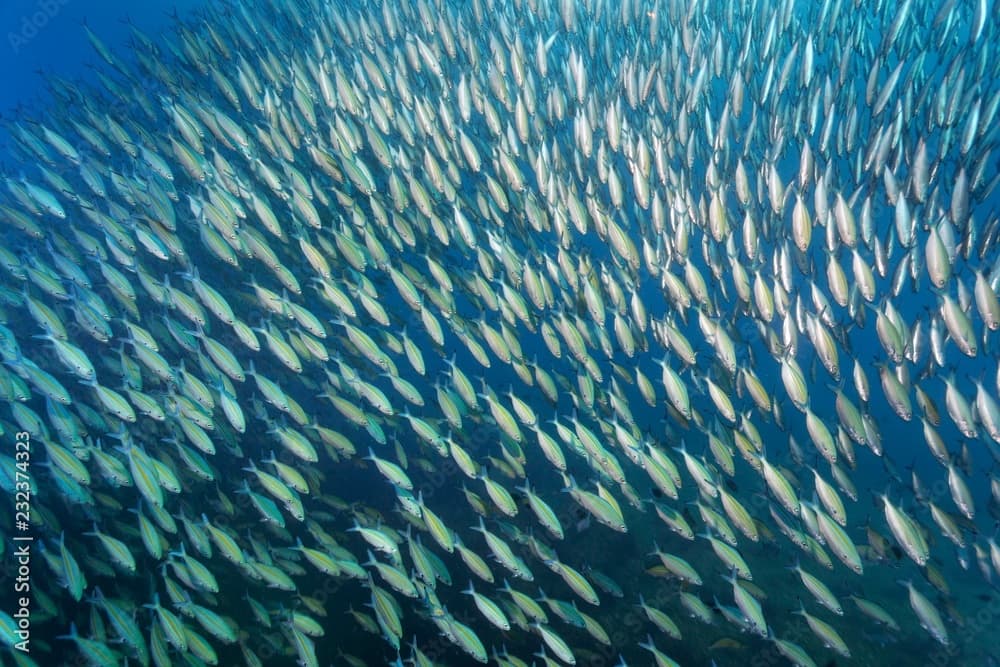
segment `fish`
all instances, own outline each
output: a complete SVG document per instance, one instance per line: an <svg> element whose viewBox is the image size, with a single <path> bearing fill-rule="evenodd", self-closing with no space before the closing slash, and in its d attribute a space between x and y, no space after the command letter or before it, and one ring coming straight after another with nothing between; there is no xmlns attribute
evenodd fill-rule
<svg viewBox="0 0 1000 667"><path fill-rule="evenodd" d="M897 542L908 556L920 565L926 564L929 555L929 547L920 529L911 517L901 509L892 504L887 495L883 494L880 498L883 502L886 520Z"/></svg>
<svg viewBox="0 0 1000 667"><path fill-rule="evenodd" d="M30 528L52 577L33 577L34 603L65 642L32 646L41 662L61 651L93 664L232 660L237 644L246 663L411 660L584 663L596 655L676 665L656 644L684 633L683 662L710 661L713 648L684 618L756 635L793 664L810 665L816 641L847 658L855 621L874 620L901 641L871 647L881 662L899 660L921 631L897 622L903 591L874 584L889 568L922 567L956 619L976 613L973 599L946 593L994 581L1000 558L988 530L998 502L973 472L1000 444L996 379L985 373L1000 322L994 127L1000 100L989 79L995 46L989 3L847 7L835 0L793 8L773 2L697 4L344 1L299 0L178 13L154 36L131 25L127 44L95 25L79 27L96 57L87 78L44 74L48 98L3 115L5 175L0 190L0 426L13 445L0 463L0 487L32 496ZM907 582L908 602L931 640L966 645L917 586ZM609 597L640 601L651 635L607 633L622 621ZM773 555L791 546L799 581L830 618L811 615ZM858 499L867 492L883 502L858 540ZM726 596L708 553L728 572L735 607L705 601ZM339 593L323 597L307 588L315 572ZM247 606L263 633L251 635L234 605ZM353 590L371 609L343 609ZM31 471L18 444L31 439ZM660 563L646 569L649 541ZM858 613L840 607L849 591ZM912 460L909 484L897 470Z"/></svg>
<svg viewBox="0 0 1000 667"><path fill-rule="evenodd" d="M510 629L510 624L506 616L497 604L488 598L476 592L473 583L470 581L468 589L464 593L473 596L477 607L480 611L492 624L505 631Z"/></svg>
<svg viewBox="0 0 1000 667"><path fill-rule="evenodd" d="M749 630L755 634L762 636L767 636L768 632L768 627L759 601L742 586L739 582L740 581L734 574L726 578L732 585L734 598L737 605L747 620Z"/></svg>
<svg viewBox="0 0 1000 667"><path fill-rule="evenodd" d="M803 584L810 593L815 597L816 601L838 616L842 616L844 612L842 607L836 597L824 583L814 576L802 569L798 562L795 567L790 568L798 573Z"/></svg>
<svg viewBox="0 0 1000 667"><path fill-rule="evenodd" d="M925 596L916 589L910 581L901 581L897 583L908 588L911 607L918 617L921 625L935 640L945 646L949 645L949 635L938 610Z"/></svg>

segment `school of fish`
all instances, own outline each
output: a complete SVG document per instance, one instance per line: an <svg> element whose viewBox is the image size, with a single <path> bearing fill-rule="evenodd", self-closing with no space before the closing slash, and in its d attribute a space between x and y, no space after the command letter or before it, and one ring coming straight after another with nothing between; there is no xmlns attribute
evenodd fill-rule
<svg viewBox="0 0 1000 667"><path fill-rule="evenodd" d="M1000 3L984 0L846 2L625 0L255 0L212 4L154 38L132 27L131 51L111 49L86 26L96 63L89 83L46 77L53 101L4 120L10 140L0 196L0 481L7 565L18 507L30 515L32 648L22 652L11 609L0 611L1 664L174 665L558 664L748 664L767 651L778 664L887 664L938 655L955 664L997 664L973 624L999 578L1000 458L1000 251L999 178ZM14 440L30 440L30 460L15 453Z"/></svg>

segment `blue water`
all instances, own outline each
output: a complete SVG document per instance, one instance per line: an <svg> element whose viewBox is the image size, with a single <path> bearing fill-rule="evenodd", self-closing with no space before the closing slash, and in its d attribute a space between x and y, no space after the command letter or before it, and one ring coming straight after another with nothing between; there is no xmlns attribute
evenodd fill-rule
<svg viewBox="0 0 1000 667"><path fill-rule="evenodd" d="M0 6L0 114L9 119L19 106L37 108L48 96L44 79L40 72L72 80L95 81L90 66L106 66L91 46L81 25L85 22L113 53L129 60L132 54L127 50L130 34L129 21L152 38L174 23L173 12L184 18L205 4L200 0L152 0L140 3L128 3L112 0L4 0ZM6 138L4 130L0 128L0 141Z"/></svg>

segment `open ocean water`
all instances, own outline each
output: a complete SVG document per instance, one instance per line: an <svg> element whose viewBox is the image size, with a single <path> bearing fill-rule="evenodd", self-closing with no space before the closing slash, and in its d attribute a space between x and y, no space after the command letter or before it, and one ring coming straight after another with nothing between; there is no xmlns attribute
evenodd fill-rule
<svg viewBox="0 0 1000 667"><path fill-rule="evenodd" d="M997 665L1000 495L1000 306L999 11L994 0L884 3L402 0L125 3L14 0L0 4L0 433L0 591L0 665L471 665Z"/></svg>

